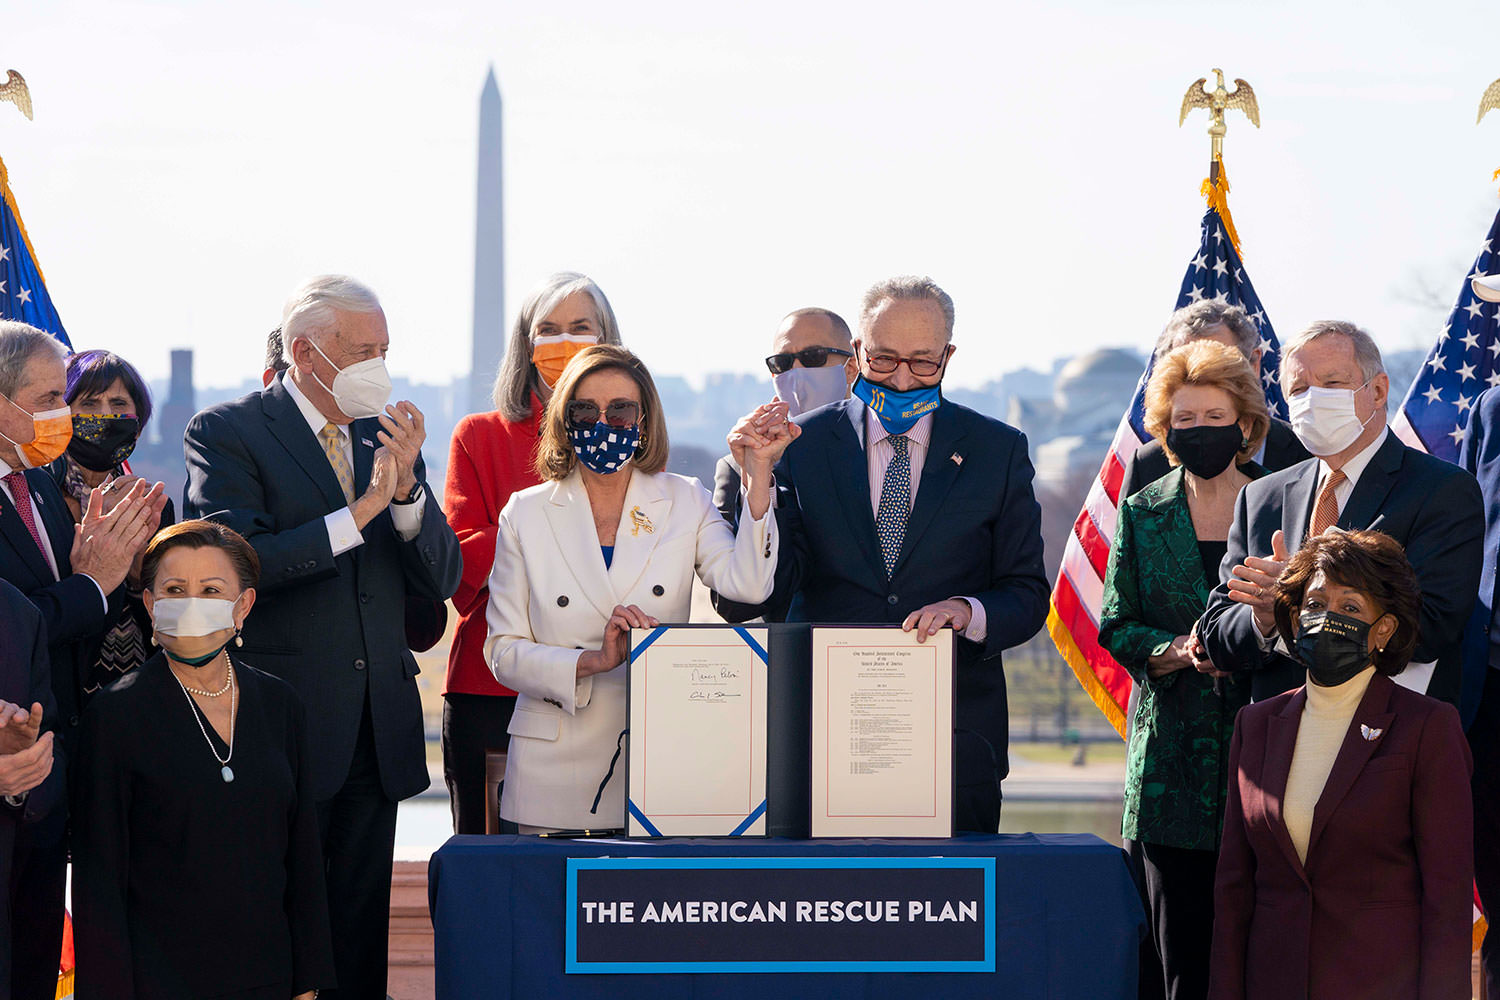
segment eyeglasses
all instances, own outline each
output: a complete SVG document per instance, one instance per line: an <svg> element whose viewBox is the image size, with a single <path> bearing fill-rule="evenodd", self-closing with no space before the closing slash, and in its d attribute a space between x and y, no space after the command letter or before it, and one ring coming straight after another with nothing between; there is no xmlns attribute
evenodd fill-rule
<svg viewBox="0 0 1500 1000"><path fill-rule="evenodd" d="M638 421L641 410L640 404L634 400L624 399L615 399L604 408L603 421L611 427L622 428L635 425ZM568 402L566 408L566 416L569 423L578 427L589 427L597 424L600 420L600 409L594 401L574 399Z"/></svg>
<svg viewBox="0 0 1500 1000"><path fill-rule="evenodd" d="M919 377L929 377L937 374L941 371L951 348L945 348L942 358L938 360L907 358L886 354L866 354L864 361L871 371L878 374L893 374L901 364L906 364L912 375Z"/></svg>
<svg viewBox="0 0 1500 1000"><path fill-rule="evenodd" d="M775 354L767 357L765 362L771 374L776 375L785 373L791 369L794 361L800 361L805 368L820 368L826 365L831 354L849 358L853 356L850 351L830 347L814 346L796 352Z"/></svg>

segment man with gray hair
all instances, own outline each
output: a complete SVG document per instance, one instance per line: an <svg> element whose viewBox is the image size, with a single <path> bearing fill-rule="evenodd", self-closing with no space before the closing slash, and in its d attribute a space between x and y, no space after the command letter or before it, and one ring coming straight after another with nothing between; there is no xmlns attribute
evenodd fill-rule
<svg viewBox="0 0 1500 1000"><path fill-rule="evenodd" d="M1238 498L1218 584L1197 627L1202 652L1197 667L1248 673L1256 701L1302 686L1307 670L1277 637L1273 611L1274 587L1291 554L1307 539L1331 528L1380 530L1402 544L1422 587L1420 635L1412 663L1393 679L1399 684L1457 705L1461 678L1461 636L1473 605L1480 574L1484 517L1478 484L1466 471L1404 444L1386 428L1389 383L1378 348L1367 333L1348 321L1319 321L1300 332L1285 345L1280 374L1296 435L1315 457L1248 484Z"/></svg>
<svg viewBox="0 0 1500 1000"><path fill-rule="evenodd" d="M199 412L189 424L185 436L187 516L213 519L234 528L254 546L262 565L256 607L243 630L245 660L290 682L308 710L312 783L322 831L338 987L323 996L377 1000L385 997L390 883L397 802L428 787L417 667L404 633L404 603L409 594L440 602L455 593L461 570L458 542L436 502L429 500L420 450L425 438L422 413L408 401L387 405L392 387L385 363L389 340L385 316L373 291L351 278L336 275L312 278L292 294L283 311L282 338L290 365L261 392Z"/></svg>
<svg viewBox="0 0 1500 1000"><path fill-rule="evenodd" d="M1207 298L1175 311L1158 339L1152 356L1158 361L1172 350L1198 340L1212 340L1238 349L1259 376L1263 354L1260 335L1250 316L1239 307ZM1171 467L1162 443L1153 439L1141 445L1126 464L1119 493L1120 502L1168 473ZM1310 455L1297 439L1289 423L1273 417L1265 439L1253 460L1268 471L1278 471L1308 459Z"/></svg>
<svg viewBox="0 0 1500 1000"><path fill-rule="evenodd" d="M0 578L15 586L40 613L55 707L26 723L51 734L51 772L61 775L66 752L75 735L85 700L83 680L105 631L123 605L125 582L135 559L157 528L165 500L162 485L137 481L127 489L104 487L94 490L77 529L58 485L42 468L64 453L72 434L72 417L65 400L65 348L53 336L21 322L0 321ZM55 990L63 924L63 898L66 865L65 802L49 809L28 801L30 792L12 788L0 810L31 819L16 828L7 888L25 916L13 923L12 967L0 970L0 996L49 997ZM41 710L41 704L28 701L20 708ZM14 639L0 632L0 646Z"/></svg>
<svg viewBox="0 0 1500 1000"><path fill-rule="evenodd" d="M899 277L877 283L864 296L854 348L860 369L849 398L795 418L801 429L776 470L778 521L782 536L775 590L767 606L790 601L787 621L896 624L926 640L947 626L957 635L954 829L996 833L1001 809L1000 783L1008 771L1008 718L1002 652L1035 636L1045 619L1049 590L1043 567L1040 517L1025 436L1015 429L942 397L940 383L953 353L953 300L929 277ZM729 437L737 461L744 447L788 417L784 401L746 417Z"/></svg>

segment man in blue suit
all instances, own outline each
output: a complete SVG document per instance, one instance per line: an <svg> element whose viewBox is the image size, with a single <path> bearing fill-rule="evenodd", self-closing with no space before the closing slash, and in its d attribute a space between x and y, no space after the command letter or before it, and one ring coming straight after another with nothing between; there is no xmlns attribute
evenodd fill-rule
<svg viewBox="0 0 1500 1000"><path fill-rule="evenodd" d="M897 624L930 637L950 625L957 635L954 829L994 833L999 827L1001 781L1008 772L1008 715L1001 651L1027 641L1042 627L1048 604L1039 508L1032 491L1033 472L1024 435L1012 427L942 398L940 384L952 354L953 301L931 278L899 277L877 283L864 296L854 348L861 369L850 398L796 418L801 430L776 470L778 517L783 537L773 603L791 598L787 621ZM737 429L754 435L757 421L778 420L775 411L745 420Z"/></svg>
<svg viewBox="0 0 1500 1000"><path fill-rule="evenodd" d="M1500 932L1493 928L1500 909L1500 616L1497 588L1497 563L1500 559L1500 391L1491 388L1479 395L1471 409L1462 444L1460 464L1477 478L1484 502L1483 560L1473 623L1478 626L1472 654L1465 658L1465 680L1476 673L1482 690L1468 733L1473 760L1472 787L1473 796L1475 884L1492 926L1480 948L1488 995L1500 995ZM1474 277L1473 292L1482 300L1500 303L1500 274Z"/></svg>
<svg viewBox="0 0 1500 1000"><path fill-rule="evenodd" d="M184 436L188 476L184 508L188 516L215 519L241 532L256 550L262 565L256 608L245 624L243 659L286 680L296 689L308 711L310 752L325 855L338 987L323 996L377 1000L385 998L390 881L397 802L428 786L421 707L415 677L419 669L406 644L404 606L409 593L440 602L455 593L462 570L458 542L437 503L428 496L420 450L425 437L421 412L408 402L386 405L392 388L384 359L390 342L384 314L373 291L350 277L327 276L311 279L295 292L284 309L282 332L292 365L261 392L200 412L191 421Z"/></svg>
<svg viewBox="0 0 1500 1000"><path fill-rule="evenodd" d="M1276 583L1288 559L1306 539L1331 528L1379 530L1401 543L1422 587L1420 633L1413 661L1394 680L1419 692L1457 705L1461 678L1461 638L1479 581L1483 513L1475 478L1452 464L1407 446L1387 429L1388 380L1378 348L1366 332L1348 321L1318 321L1294 336L1284 347L1280 376L1296 434L1314 457L1248 484L1238 496L1219 581L1197 626L1205 657L1200 666L1248 673L1253 699L1262 700L1303 685L1307 671L1276 636L1272 611Z"/></svg>
<svg viewBox="0 0 1500 1000"><path fill-rule="evenodd" d="M24 987L37 997L46 964L27 980L15 976L16 963L35 966L37 957L50 964L55 978L57 965L56 951L36 956L38 923L53 920L62 925L61 910L35 897L36 887L19 877L35 847L25 833L43 823L60 827L64 813L62 752L56 743L57 715L51 689L49 655L42 615L17 588L0 579L0 996L27 996L15 987Z"/></svg>

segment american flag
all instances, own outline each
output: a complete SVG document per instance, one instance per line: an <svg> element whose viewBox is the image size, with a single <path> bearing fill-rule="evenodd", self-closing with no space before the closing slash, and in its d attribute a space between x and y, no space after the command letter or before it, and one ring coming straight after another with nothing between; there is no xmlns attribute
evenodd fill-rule
<svg viewBox="0 0 1500 1000"><path fill-rule="evenodd" d="M50 297L20 216L3 161L0 161L0 235L0 319L21 321L50 333L71 349L71 344Z"/></svg>
<svg viewBox="0 0 1500 1000"><path fill-rule="evenodd" d="M1093 701L1124 738L1127 710L1133 685L1130 675L1098 645L1098 626L1104 579L1116 522L1125 463L1148 437L1144 427L1144 393L1151 374L1153 357L1138 382L1130 407L1122 418L1112 444L1066 544L1059 574L1053 590L1047 625L1053 641ZM1276 378L1280 345L1243 267L1226 206L1210 208L1202 220L1200 245L1184 276L1175 309L1209 298L1245 309L1258 328L1262 353L1261 370L1268 406L1274 415L1286 417L1286 405ZM1221 188L1213 193L1205 182L1205 194L1222 205L1227 186L1221 175Z"/></svg>
<svg viewBox="0 0 1500 1000"><path fill-rule="evenodd" d="M1392 424L1393 431L1410 446L1457 464L1459 449L1470 409L1479 394L1489 387L1500 385L1500 305L1484 302L1474 295L1471 278L1496 270L1500 247L1500 214L1497 215L1471 269L1464 279L1458 300L1412 384Z"/></svg>

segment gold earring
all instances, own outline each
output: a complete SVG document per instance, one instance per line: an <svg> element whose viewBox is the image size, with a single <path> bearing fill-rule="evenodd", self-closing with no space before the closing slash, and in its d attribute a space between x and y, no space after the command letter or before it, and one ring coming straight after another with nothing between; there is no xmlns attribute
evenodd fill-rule
<svg viewBox="0 0 1500 1000"><path fill-rule="evenodd" d="M235 633L234 643L237 648L243 647L243 640L241 636L241 629L236 626Z"/></svg>

